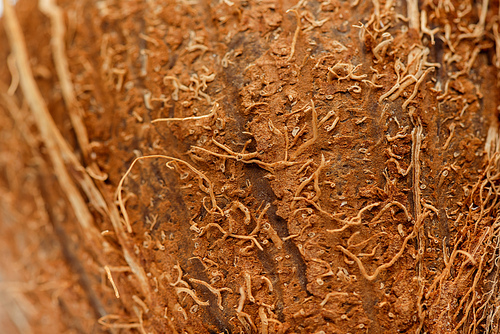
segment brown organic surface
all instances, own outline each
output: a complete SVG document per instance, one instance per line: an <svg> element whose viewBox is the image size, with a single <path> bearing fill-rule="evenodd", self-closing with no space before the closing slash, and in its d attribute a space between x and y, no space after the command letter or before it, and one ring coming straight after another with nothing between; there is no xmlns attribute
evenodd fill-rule
<svg viewBox="0 0 500 334"><path fill-rule="evenodd" d="M408 0L255 1L251 0L120 1L20 0L13 12L7 4L0 35L0 133L0 327L14 333L500 333L499 253L500 249L500 156L499 123L500 11L498 1Z"/></svg>

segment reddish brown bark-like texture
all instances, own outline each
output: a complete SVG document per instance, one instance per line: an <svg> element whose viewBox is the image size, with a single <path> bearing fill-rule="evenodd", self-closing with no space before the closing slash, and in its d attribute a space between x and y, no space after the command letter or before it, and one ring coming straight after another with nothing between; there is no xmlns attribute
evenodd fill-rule
<svg viewBox="0 0 500 334"><path fill-rule="evenodd" d="M500 65L499 7L497 1L389 1L178 1L19 1L14 12L7 9L0 34L2 65L0 69L0 225L2 233L0 245L0 324L13 333L83 332L210 333L498 333L499 201L498 69Z"/></svg>

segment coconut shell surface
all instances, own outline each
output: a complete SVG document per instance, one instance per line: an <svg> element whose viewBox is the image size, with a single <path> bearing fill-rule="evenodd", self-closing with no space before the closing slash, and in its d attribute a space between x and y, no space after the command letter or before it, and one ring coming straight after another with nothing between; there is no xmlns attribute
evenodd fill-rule
<svg viewBox="0 0 500 334"><path fill-rule="evenodd" d="M0 230L0 324L11 333L426 333L499 333L499 141L498 126L500 48L499 7L495 1L264 1L21 1L13 8L6 2L0 35L2 63L0 67Z"/></svg>

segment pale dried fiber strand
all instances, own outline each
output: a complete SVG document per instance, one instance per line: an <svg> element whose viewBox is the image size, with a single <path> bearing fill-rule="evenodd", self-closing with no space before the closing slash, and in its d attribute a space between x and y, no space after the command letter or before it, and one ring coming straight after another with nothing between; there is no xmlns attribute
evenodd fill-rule
<svg viewBox="0 0 500 334"><path fill-rule="evenodd" d="M108 204L69 146L56 126L50 114L34 79L31 69L25 42L20 25L13 8L8 0L3 0L4 8L4 24L11 48L15 58L20 77L20 83L23 93L34 116L36 123L47 149L51 161L54 166L55 173L63 191L67 197L79 223L90 238L96 240L100 245L105 241L93 224L93 218L84 199L71 178L65 165L66 161L74 171L73 175L91 202L101 214L110 218L119 242L122 246L123 253L125 260L139 280L140 287L149 303L151 294L150 287L144 270L136 258L125 246L126 237L116 206Z"/></svg>

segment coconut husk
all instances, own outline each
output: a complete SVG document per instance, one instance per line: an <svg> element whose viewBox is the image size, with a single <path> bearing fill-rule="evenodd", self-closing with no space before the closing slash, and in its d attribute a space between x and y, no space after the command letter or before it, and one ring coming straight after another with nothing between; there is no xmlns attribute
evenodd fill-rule
<svg viewBox="0 0 500 334"><path fill-rule="evenodd" d="M360 0L317 2L228 1L84 1L22 0L14 7L4 0L0 77L0 224L2 231L0 269L0 325L10 333L99 332L129 333L499 333L498 292L500 154L498 126L500 47L498 2Z"/></svg>

